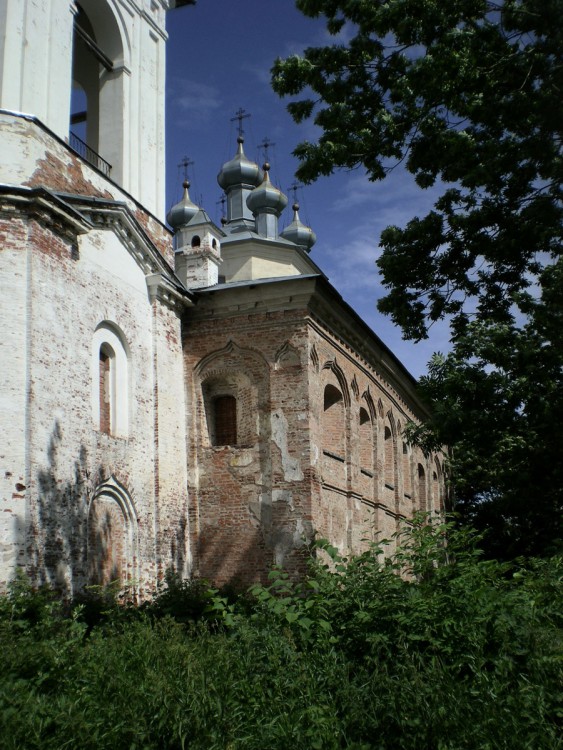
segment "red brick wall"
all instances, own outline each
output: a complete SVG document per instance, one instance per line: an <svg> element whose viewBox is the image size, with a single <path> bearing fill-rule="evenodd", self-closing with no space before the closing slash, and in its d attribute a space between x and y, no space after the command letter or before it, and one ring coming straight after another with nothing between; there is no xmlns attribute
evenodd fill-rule
<svg viewBox="0 0 563 750"><path fill-rule="evenodd" d="M326 537L346 554L363 550L369 541L395 533L399 517L411 515L413 499L404 499L404 487L410 487L403 458L399 427L415 414L378 372L304 310L251 313L237 311L214 319L217 309L209 299L186 316L184 348L189 384L189 436L190 514L195 571L220 583L232 581L244 584L264 577L272 564L279 561L292 570L302 570L307 551L300 538ZM243 406L238 422L247 436L242 446L211 447L206 402L218 392L234 394ZM385 424L391 432L387 453L387 480L393 489L385 488ZM252 428L243 422L250 417ZM420 454L416 461L427 461Z"/></svg>

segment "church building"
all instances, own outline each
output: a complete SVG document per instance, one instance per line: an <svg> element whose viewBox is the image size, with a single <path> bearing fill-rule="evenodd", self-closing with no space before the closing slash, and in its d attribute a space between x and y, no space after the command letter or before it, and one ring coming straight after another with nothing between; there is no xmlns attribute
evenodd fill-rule
<svg viewBox="0 0 563 750"><path fill-rule="evenodd" d="M0 587L21 568L37 583L50 583L71 593L87 585L119 580L138 598L146 596L169 568L185 577L202 576L218 584L244 585L264 579L272 565L279 564L296 574L303 570L312 540L325 537L346 555L362 551L370 540L389 538L416 510L443 510L445 494L442 459L406 444L403 427L428 417L409 373L336 291L309 255L316 235L300 221L297 202L287 229L278 230L288 199L271 183L268 163L259 166L246 157L241 130L232 160L221 166L217 181L226 194L226 216L220 228L191 199L187 180L182 200L165 214L164 171L165 14L188 2L165 0L0 0L0 304L3 335L0 340Z"/></svg>

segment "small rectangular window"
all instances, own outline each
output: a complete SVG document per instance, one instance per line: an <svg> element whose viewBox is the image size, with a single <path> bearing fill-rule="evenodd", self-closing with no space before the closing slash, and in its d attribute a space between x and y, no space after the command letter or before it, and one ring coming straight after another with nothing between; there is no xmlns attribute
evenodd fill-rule
<svg viewBox="0 0 563 750"><path fill-rule="evenodd" d="M215 398L214 403L214 445L218 446L225 445L237 445L237 405L235 397L228 395Z"/></svg>
<svg viewBox="0 0 563 750"><path fill-rule="evenodd" d="M100 416L100 431L107 434L111 433L111 385L110 381L111 373L111 356L101 348L99 354L99 394Z"/></svg>

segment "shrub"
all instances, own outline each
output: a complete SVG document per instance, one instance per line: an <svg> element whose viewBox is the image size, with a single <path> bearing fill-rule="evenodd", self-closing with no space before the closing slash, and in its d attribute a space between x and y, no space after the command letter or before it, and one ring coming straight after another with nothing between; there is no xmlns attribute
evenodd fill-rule
<svg viewBox="0 0 563 750"><path fill-rule="evenodd" d="M377 546L347 561L326 543L321 545L331 562L314 562L308 578L294 583L283 570L273 570L270 585L253 587L251 601L234 602L203 584L172 580L148 609L133 616L110 613L88 631L78 608L68 617L49 590L36 591L19 579L0 603L1 670L0 675L0 736L5 750L93 749L288 750L340 750L417 750L422 747L443 750L555 750L560 747L561 701L561 561L520 561L509 565L481 559L474 539L421 518L402 534L397 554L386 562Z"/></svg>

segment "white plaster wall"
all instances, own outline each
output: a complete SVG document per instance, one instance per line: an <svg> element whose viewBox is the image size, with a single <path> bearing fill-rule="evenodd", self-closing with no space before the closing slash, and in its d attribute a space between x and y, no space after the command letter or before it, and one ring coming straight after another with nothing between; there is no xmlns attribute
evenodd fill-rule
<svg viewBox="0 0 563 750"><path fill-rule="evenodd" d="M84 583L84 523L89 501L100 482L114 476L130 493L138 519L140 588L153 585L159 573L172 561L170 547L160 550L161 541L180 520L186 505L186 464L182 369L179 317L163 308L154 320L143 273L111 230L97 230L79 239L77 255L61 252L46 254L35 247L30 261L29 301L30 317L29 486L28 564L39 579L73 588ZM129 380L129 427L127 437L106 435L97 431L92 406L92 342L100 321L111 321L119 327L127 344ZM162 378L157 410L155 374ZM169 531L161 532L161 515ZM165 318L165 326L158 322L159 316Z"/></svg>
<svg viewBox="0 0 563 750"><path fill-rule="evenodd" d="M172 564L181 574L188 575L191 568L191 557L188 543L189 539L187 493L187 447L186 424L185 380L179 320L175 312L164 306L156 305L153 314L154 345L154 369L158 392L157 429L158 433L157 464L157 485L160 517L159 554L163 571Z"/></svg>
<svg viewBox="0 0 563 750"><path fill-rule="evenodd" d="M306 261L298 255L297 249L290 246L284 247L248 242L243 245L231 245L223 241L222 248L222 255L223 263L220 274L225 275L226 281L238 281L265 278L271 278L307 274L316 272L313 266L309 266Z"/></svg>
<svg viewBox="0 0 563 750"><path fill-rule="evenodd" d="M2 323L2 335L0 339L0 589L12 578L16 566L25 564L25 523L26 507L25 488L27 484L26 460L27 456L25 438L27 431L27 341L28 315L27 298L28 268L28 254L20 236L12 244L8 244L3 237L0 243L0 319Z"/></svg>
<svg viewBox="0 0 563 750"><path fill-rule="evenodd" d="M114 71L101 73L99 154L112 165L111 178L162 220L164 216L165 186L164 180L165 48L164 9L161 3L108 0L83 0L82 5L92 20L101 20L96 31L100 47L107 50L110 58L117 39L122 52L113 56ZM34 115L61 138L67 141L69 129L72 65L72 44L75 3L70 0L0 0L0 27L3 31L0 40L0 108ZM100 8L103 1L114 18L113 40L106 45L103 35L106 25Z"/></svg>
<svg viewBox="0 0 563 750"><path fill-rule="evenodd" d="M2 43L0 47L0 108L34 114L61 138L67 137L69 124L73 17L73 4L67 0L0 0L0 27L2 31Z"/></svg>

